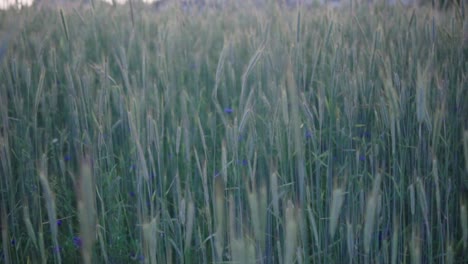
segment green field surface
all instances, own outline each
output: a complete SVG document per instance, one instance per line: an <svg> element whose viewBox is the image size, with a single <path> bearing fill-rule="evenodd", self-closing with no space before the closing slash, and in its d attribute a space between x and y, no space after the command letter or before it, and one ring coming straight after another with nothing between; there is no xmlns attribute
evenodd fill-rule
<svg viewBox="0 0 468 264"><path fill-rule="evenodd" d="M25 8L0 11L0 210L1 236L0 263L280 263L393 263L467 263L468 253L468 21L463 1L439 9L427 4L417 7L400 5L363 5L285 7L270 1L262 5L191 6L167 5L163 11L137 1L117 6L95 1L88 5L65 8Z"/></svg>

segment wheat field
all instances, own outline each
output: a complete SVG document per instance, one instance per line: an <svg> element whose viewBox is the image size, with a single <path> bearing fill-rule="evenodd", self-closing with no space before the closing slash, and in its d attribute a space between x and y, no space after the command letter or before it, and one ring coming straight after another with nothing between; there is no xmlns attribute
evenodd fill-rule
<svg viewBox="0 0 468 264"><path fill-rule="evenodd" d="M161 12L139 2L115 7L94 1L93 5L68 9L28 8L0 12L0 177L1 263L434 263L466 263L468 256L468 25L463 1L445 8L354 4L341 7L284 7L272 0L261 6L247 1L242 5L187 7L174 5Z"/></svg>

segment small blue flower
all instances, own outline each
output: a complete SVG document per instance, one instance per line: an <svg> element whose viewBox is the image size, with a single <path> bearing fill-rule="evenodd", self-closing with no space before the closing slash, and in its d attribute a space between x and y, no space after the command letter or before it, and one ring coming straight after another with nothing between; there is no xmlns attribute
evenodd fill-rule
<svg viewBox="0 0 468 264"><path fill-rule="evenodd" d="M16 245L16 241L17 240L13 239L10 241L12 246L15 246Z"/></svg>
<svg viewBox="0 0 468 264"><path fill-rule="evenodd" d="M134 260L144 261L145 257L144 259L144 255L141 254L137 256L138 255L134 252L131 252L130 254L130 258Z"/></svg>
<svg viewBox="0 0 468 264"><path fill-rule="evenodd" d="M359 156L359 160L361 161L365 161L366 160L366 156L364 154L360 154Z"/></svg>
<svg viewBox="0 0 468 264"><path fill-rule="evenodd" d="M305 134L305 138L308 139L312 138L312 131L311 133L308 129Z"/></svg>
<svg viewBox="0 0 468 264"><path fill-rule="evenodd" d="M73 246L74 244L75 248L79 249L77 248L81 248L82 244L82 241L80 237L73 237Z"/></svg>
<svg viewBox="0 0 468 264"><path fill-rule="evenodd" d="M30 187L31 191L35 192L39 190L38 189L37 185L31 184Z"/></svg>
<svg viewBox="0 0 468 264"><path fill-rule="evenodd" d="M69 155L65 155L64 157L64 161L70 161L71 160L71 156Z"/></svg>
<svg viewBox="0 0 468 264"><path fill-rule="evenodd" d="M231 108L224 108L224 112L228 114L229 114L233 113L233 109Z"/></svg>
<svg viewBox="0 0 468 264"><path fill-rule="evenodd" d="M379 243L380 243L385 240L388 240L391 236L390 228L386 227L384 230L380 230L378 234Z"/></svg>
<svg viewBox="0 0 468 264"><path fill-rule="evenodd" d="M359 134L360 138L365 139L370 139L371 137L371 132L369 131L364 131Z"/></svg>
<svg viewBox="0 0 468 264"><path fill-rule="evenodd" d="M239 160L238 159L237 164L243 166L247 166L248 165L248 161L245 159L241 159L243 160Z"/></svg>
<svg viewBox="0 0 468 264"><path fill-rule="evenodd" d="M62 249L62 247L61 246L57 246L53 248L53 252L55 253L59 253Z"/></svg>
<svg viewBox="0 0 468 264"><path fill-rule="evenodd" d="M132 191L129 193L131 197L135 197L135 195L136 195L134 191Z"/></svg>
<svg viewBox="0 0 468 264"><path fill-rule="evenodd" d="M379 241L385 240L387 237L385 233L381 231L378 233L379 239Z"/></svg>
<svg viewBox="0 0 468 264"><path fill-rule="evenodd" d="M58 226L60 226L58 227L62 226L63 223L61 219L59 219L56 221L57 225Z"/></svg>

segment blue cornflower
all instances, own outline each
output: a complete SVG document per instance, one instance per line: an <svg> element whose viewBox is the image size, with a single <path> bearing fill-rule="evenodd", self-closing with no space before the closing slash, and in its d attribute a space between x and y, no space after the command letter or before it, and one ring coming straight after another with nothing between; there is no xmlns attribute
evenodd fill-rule
<svg viewBox="0 0 468 264"><path fill-rule="evenodd" d="M135 252L131 252L130 254L130 258L134 260L144 261L145 258L144 255L140 254L141 255L137 255Z"/></svg>
<svg viewBox="0 0 468 264"><path fill-rule="evenodd" d="M58 226L60 226L58 227L62 226L63 223L61 219L59 219L56 221L57 225Z"/></svg>
<svg viewBox="0 0 468 264"><path fill-rule="evenodd" d="M224 112L228 114L229 114L233 113L233 109L231 108L224 108Z"/></svg>
<svg viewBox="0 0 468 264"><path fill-rule="evenodd" d="M360 138L365 139L370 139L371 137L371 132L366 130L367 131L363 131L359 134Z"/></svg>
<svg viewBox="0 0 468 264"><path fill-rule="evenodd" d="M247 166L248 165L248 161L245 159L241 159L243 160L239 160L238 159L237 164L243 166Z"/></svg>
<svg viewBox="0 0 468 264"><path fill-rule="evenodd" d="M62 247L61 246L57 246L53 248L53 252L55 253L59 253L62 249Z"/></svg>
<svg viewBox="0 0 468 264"><path fill-rule="evenodd" d="M77 237L73 237L73 245L76 246L74 247L78 249L79 248L82 246L82 242L81 238L76 236Z"/></svg>

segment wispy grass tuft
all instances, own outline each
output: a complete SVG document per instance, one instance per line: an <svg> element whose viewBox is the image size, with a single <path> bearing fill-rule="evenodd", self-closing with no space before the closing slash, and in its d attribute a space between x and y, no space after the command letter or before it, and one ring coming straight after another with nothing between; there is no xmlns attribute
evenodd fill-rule
<svg viewBox="0 0 468 264"><path fill-rule="evenodd" d="M466 202L462 200L460 203L460 221L462 229L462 235L463 247L465 251L468 246L468 212Z"/></svg>
<svg viewBox="0 0 468 264"><path fill-rule="evenodd" d="M380 190L380 186L382 179L381 173L377 173L376 177L374 178L373 185L372 189L367 199L366 211L365 212L365 218L363 238L364 252L369 255L371 248L371 242L373 235L375 223L377 215L378 197Z"/></svg>
<svg viewBox="0 0 468 264"><path fill-rule="evenodd" d="M88 264L93 262L93 248L96 238L96 219L95 182L91 165L91 161L89 157L84 157L82 161L81 160L80 171L81 171L78 182L78 195L77 193L78 201L78 215L80 226L80 235L83 263Z"/></svg>
<svg viewBox="0 0 468 264"><path fill-rule="evenodd" d="M332 197L330 212L330 217L329 233L331 238L333 238L336 230L341 209L342 206L344 201L345 195L345 191L340 187L338 187L333 190Z"/></svg>
<svg viewBox="0 0 468 264"><path fill-rule="evenodd" d="M47 159L46 155L43 155L41 161L40 169L39 174L39 178L44 194L44 198L47 210L48 217L50 230L53 243L54 254L55 260L59 263L61 263L61 257L60 246L58 240L58 234L56 210L56 205L55 198L50 186L48 178L47 163Z"/></svg>
<svg viewBox="0 0 468 264"><path fill-rule="evenodd" d="M298 218L297 210L291 200L288 200L285 215L285 237L284 244L285 242L284 256L283 263L294 263L296 253L298 237L298 229L297 216Z"/></svg>

